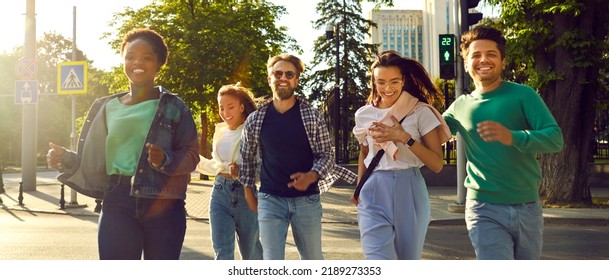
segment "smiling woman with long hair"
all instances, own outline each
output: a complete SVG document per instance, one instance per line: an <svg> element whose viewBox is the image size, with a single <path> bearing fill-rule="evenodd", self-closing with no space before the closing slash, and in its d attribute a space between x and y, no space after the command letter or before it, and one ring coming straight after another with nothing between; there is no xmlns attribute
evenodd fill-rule
<svg viewBox="0 0 609 280"><path fill-rule="evenodd" d="M443 167L441 144L449 138L450 134L445 130L436 128L447 128L439 113L429 104L435 100L441 100L441 95L429 78L424 68L416 61L402 57L394 51L387 51L379 54L371 67L372 90L367 103L355 113L356 126L353 131L360 143L360 153L358 163L358 184L367 168L375 168L370 166L372 159L379 150L383 149L385 153L367 181L362 186L360 196L352 198L352 202L357 205L362 248L366 259L420 259L427 229L430 218L430 207L426 185L419 169L424 165L438 173Z"/></svg>
<svg viewBox="0 0 609 280"><path fill-rule="evenodd" d="M234 260L235 236L235 231L238 237L239 251L243 260L255 260L262 259L262 248L259 238L259 230L257 214L249 208L245 198L243 185L238 181L239 169L242 159L239 151L241 144L241 134L243 130L243 125L248 115L256 109L251 91L239 85L225 85L218 92L219 113L223 122L216 124L213 140L212 160L202 157L197 167L197 171L203 174L215 176L214 187L212 191L210 202L210 220L212 244L215 252L215 259L222 260Z"/></svg>

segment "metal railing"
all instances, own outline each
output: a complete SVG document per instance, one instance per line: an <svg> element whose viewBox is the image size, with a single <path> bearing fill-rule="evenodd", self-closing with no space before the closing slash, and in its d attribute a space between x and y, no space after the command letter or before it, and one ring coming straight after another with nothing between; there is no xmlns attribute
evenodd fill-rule
<svg viewBox="0 0 609 280"><path fill-rule="evenodd" d="M596 116L593 129L593 135L591 143L591 156L592 160L605 160L609 159L609 100L600 100L599 103L603 105L605 109L597 110Z"/></svg>

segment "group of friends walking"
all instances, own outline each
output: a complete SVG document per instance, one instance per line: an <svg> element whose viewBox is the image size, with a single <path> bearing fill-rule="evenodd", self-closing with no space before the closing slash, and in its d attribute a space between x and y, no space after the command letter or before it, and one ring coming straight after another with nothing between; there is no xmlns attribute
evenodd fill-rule
<svg viewBox="0 0 609 280"><path fill-rule="evenodd" d="M360 145L357 174L336 164L330 135L322 114L302 97L294 94L305 69L304 63L294 55L282 54L271 57L267 63L269 85L273 97L257 105L251 91L238 84L225 85L218 90L217 100L221 122L215 126L211 158L200 157L196 126L189 109L179 97L155 83L158 72L167 61L168 49L162 36L152 29L135 29L125 35L120 51L124 61L124 72L130 83L129 91L100 98L91 105L75 152L52 143L47 157L50 166L60 171L59 180L82 194L103 200L98 229L99 259L179 259L186 230L185 197L191 171L215 177L209 208L212 246L217 260L233 260L236 243L242 260L284 260L287 234L290 226L301 260L322 260L322 196L338 178L359 185L361 191L350 199L356 208L364 259L420 259L430 219L430 204L426 183L419 169L424 166L437 173L443 168L442 145L458 132L462 137L467 158L467 194L465 218L470 238L478 259L539 259L542 250L543 218L538 189L542 176L536 158L537 153L561 151L563 144L562 132L538 93L528 86L502 80L501 75L505 67L505 39L499 30L487 27L477 27L461 35L461 50L466 70L474 81L475 91L461 96L442 114L433 107L444 100L422 65L393 51L378 53L370 68L372 90L365 105L356 111L353 132Z"/></svg>

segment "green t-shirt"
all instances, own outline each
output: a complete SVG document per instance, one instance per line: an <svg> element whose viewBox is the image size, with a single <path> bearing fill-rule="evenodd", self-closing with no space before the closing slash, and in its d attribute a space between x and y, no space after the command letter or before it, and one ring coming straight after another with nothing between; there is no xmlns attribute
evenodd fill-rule
<svg viewBox="0 0 609 280"><path fill-rule="evenodd" d="M138 162L155 113L159 103L159 99L148 100L134 105L125 105L121 103L117 97L106 104L106 120L108 131L105 147L106 149L106 170L107 174L111 175L115 174L129 176L133 176L137 167Z"/></svg>
<svg viewBox="0 0 609 280"><path fill-rule="evenodd" d="M464 142L464 148L468 161L466 169L467 175L464 184L468 189L467 198L492 203L501 203L512 204L536 201L539 197L538 188L541 181L541 171L536 158L537 153L561 151L563 144L562 132L551 113L539 95L529 86L504 81L497 89L483 94L475 93L460 96L447 110L443 115L453 134L460 133ZM513 141L512 146L506 146L498 142L484 142L477 132L477 123L487 120L499 122L512 131Z"/></svg>

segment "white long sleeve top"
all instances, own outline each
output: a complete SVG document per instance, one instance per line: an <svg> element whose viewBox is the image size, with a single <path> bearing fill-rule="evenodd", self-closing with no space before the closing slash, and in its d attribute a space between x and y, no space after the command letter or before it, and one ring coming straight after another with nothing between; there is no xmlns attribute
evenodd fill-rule
<svg viewBox="0 0 609 280"><path fill-rule="evenodd" d="M218 155L220 139L229 131L228 125L224 122L216 124L215 131L213 138L212 149L212 159L208 159L200 155L200 161L196 167L196 171L206 175L212 175L214 176L220 173L229 173L228 164L235 163L240 166L242 161L239 150L241 141L240 135L243 129L243 125L239 125L233 132L240 137L233 137L233 141L230 143L229 152L229 157L224 160Z"/></svg>

